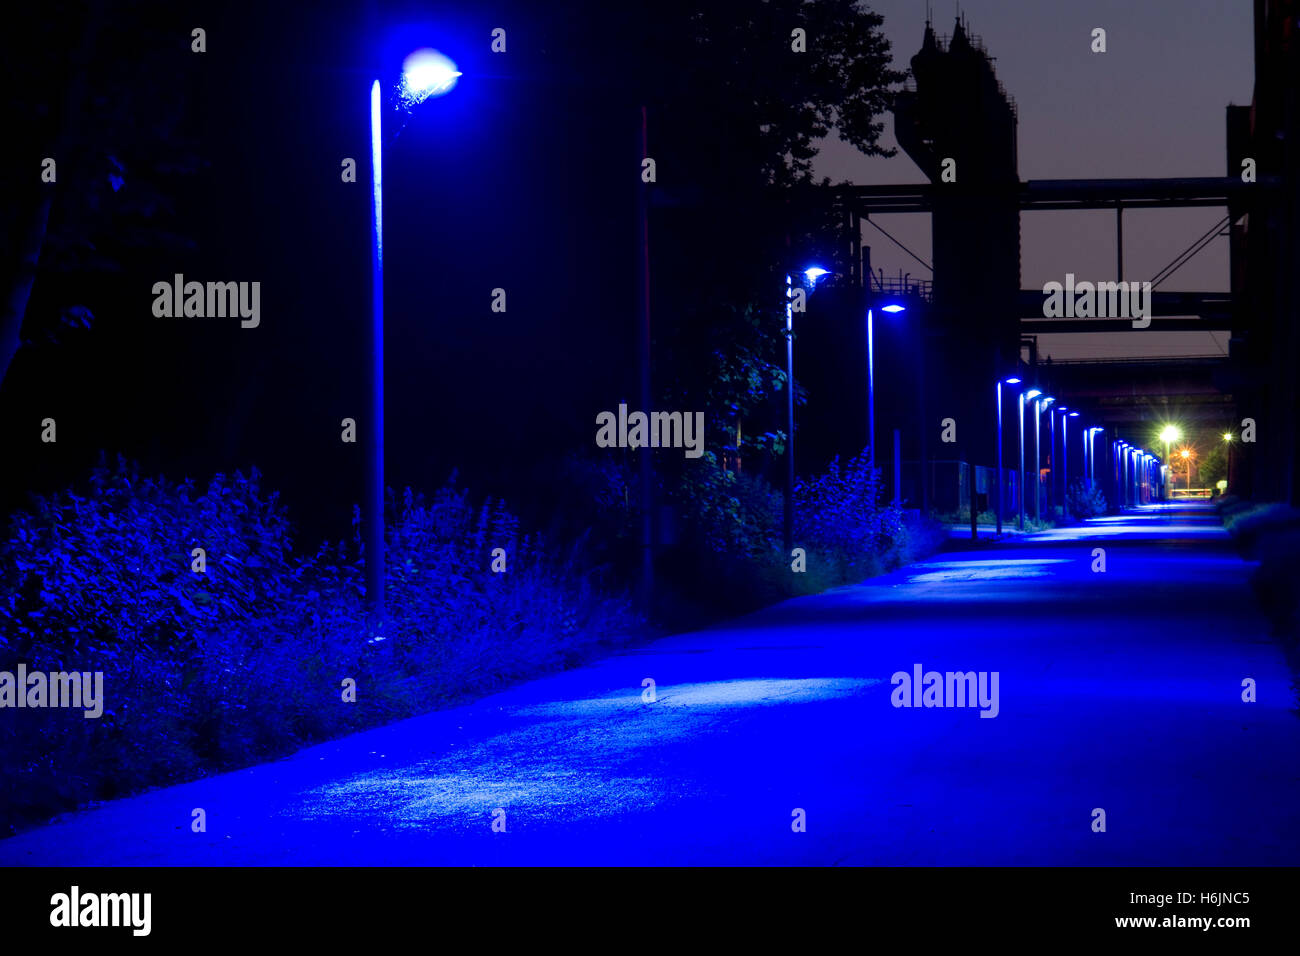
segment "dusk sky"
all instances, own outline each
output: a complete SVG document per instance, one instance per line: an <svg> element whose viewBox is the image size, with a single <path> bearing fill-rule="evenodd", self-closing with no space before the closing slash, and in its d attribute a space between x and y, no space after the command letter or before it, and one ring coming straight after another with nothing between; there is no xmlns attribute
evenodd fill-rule
<svg viewBox="0 0 1300 956"><path fill-rule="evenodd" d="M1020 179L1224 176L1226 106L1250 104L1253 83L1250 4L1215 0L1100 0L1083 6L1060 1L1009 4L1006 0L973 0L960 6L972 33L981 38L1018 110ZM1083 280L1115 278L1115 214L1098 211L1076 213L1038 212L1022 215L1022 288L1037 288L1072 271ZM1131 210L1124 213L1126 279L1148 280L1226 214L1218 208ZM1152 354L1226 354L1227 334L1189 332L1115 336L1056 336L1040 338L1042 353L1060 359ZM862 184L923 183L923 174L903 151L891 159L867 157L832 137L818 158L817 175ZM921 0L874 0L870 5L884 17L883 30L892 43L896 69L907 69L922 40L927 4ZM1227 291L1227 238L1218 238L1159 287L1160 291ZM879 216L880 225L929 262L930 258L929 216L922 214ZM871 246L873 267L930 277L925 270L872 227L864 226L864 242ZM936 33L950 35L957 9L950 3L932 5ZM1107 53L1090 51L1091 31L1098 26L1107 30ZM895 146L892 117L886 117L885 144Z"/></svg>

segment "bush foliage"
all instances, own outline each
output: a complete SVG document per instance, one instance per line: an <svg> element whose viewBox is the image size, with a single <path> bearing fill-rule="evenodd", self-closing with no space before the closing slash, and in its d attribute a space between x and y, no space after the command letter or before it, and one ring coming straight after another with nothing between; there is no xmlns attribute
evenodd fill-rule
<svg viewBox="0 0 1300 956"><path fill-rule="evenodd" d="M358 547L334 543L305 556L293 551L289 521L273 495L263 494L257 474L214 477L204 489L146 477L122 463L94 470L86 490L37 498L31 511L14 514L0 556L0 669L104 672L104 716L87 720L80 709L0 710L0 833L57 809L255 762L362 727L432 709L540 670L579 661L603 643L621 640L639 626L625 600L598 592L574 555L553 558L543 541L520 532L519 522L500 501L473 505L465 491L448 485L427 500L410 492L390 505L387 618L378 630L368 620ZM344 678L356 680L356 703L344 703L341 688ZM505 574L490 571L494 548L504 549ZM206 571L192 570L194 548L206 551Z"/></svg>
<svg viewBox="0 0 1300 956"><path fill-rule="evenodd" d="M528 531L501 501L476 502L452 481L427 497L408 491L388 504L386 617L377 623L367 609L359 540L327 544L308 554L295 549L290 521L274 495L263 492L258 474L217 475L204 487L144 476L122 461L95 469L84 488L36 498L31 509L12 515L0 556L0 670L103 672L104 715L87 720L79 709L0 710L0 833L72 806L261 761L331 737L463 700L518 678L577 663L642 631L644 624L610 585L634 567L640 514L631 461L596 463L571 462L562 477L581 504L566 520L567 551ZM865 578L938 547L937 529L903 521L898 510L882 502L880 476L860 454L796 485L796 544L806 552L806 572L794 574L782 541L782 495L759 476L721 468L710 451L699 462L661 480L659 494L677 516L659 559L660 588L685 606L728 612ZM356 683L356 703L343 702L342 685L348 677Z"/></svg>

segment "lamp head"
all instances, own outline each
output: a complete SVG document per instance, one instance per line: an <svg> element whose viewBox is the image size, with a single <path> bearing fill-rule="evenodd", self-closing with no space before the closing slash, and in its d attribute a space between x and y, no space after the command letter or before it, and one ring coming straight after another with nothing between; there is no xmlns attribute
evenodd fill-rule
<svg viewBox="0 0 1300 956"><path fill-rule="evenodd" d="M408 55L403 63L400 93L403 100L413 106L430 97L442 95L448 92L455 86L458 77L462 75L456 68L456 64L435 49L423 48Z"/></svg>

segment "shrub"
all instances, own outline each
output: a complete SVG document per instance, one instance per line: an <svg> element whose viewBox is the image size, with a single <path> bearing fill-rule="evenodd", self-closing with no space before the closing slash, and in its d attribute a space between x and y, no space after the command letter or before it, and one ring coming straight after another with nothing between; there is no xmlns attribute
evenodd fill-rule
<svg viewBox="0 0 1300 956"><path fill-rule="evenodd" d="M782 496L759 476L720 468L715 454L708 450L695 465L684 470L672 497L682 514L685 536L695 545L713 553L760 560L770 555L781 544Z"/></svg>
<svg viewBox="0 0 1300 956"><path fill-rule="evenodd" d="M4 591L0 606L0 645L32 658L41 666L56 665L78 651L111 656L123 640L173 655L195 649L200 633L260 613L282 601L298 581L301 568L292 558L289 525L274 496L261 497L258 474L214 477L202 494L189 482L174 484L161 479L144 478L121 460L112 471L102 464L93 471L84 496L71 491L36 499L34 512L13 514L4 555ZM206 551L206 573L191 572L192 549Z"/></svg>
<svg viewBox="0 0 1300 956"><path fill-rule="evenodd" d="M1104 515L1108 509L1106 497L1099 486L1087 479L1078 479L1070 485L1067 494L1067 512L1077 518L1084 519Z"/></svg>
<svg viewBox="0 0 1300 956"><path fill-rule="evenodd" d="M901 513L894 505L881 503L883 489L880 474L869 462L867 452L863 451L841 466L838 456L832 460L824 474L797 483L794 491L796 541L809 543L813 548L839 557L847 573L886 552L902 530Z"/></svg>
<svg viewBox="0 0 1300 956"><path fill-rule="evenodd" d="M1271 620L1274 632L1290 643L1294 668L1297 637L1297 612L1300 608L1300 510L1284 503L1260 503L1235 500L1221 503L1220 510L1225 527L1244 556L1260 563L1252 574L1252 583L1262 608Z"/></svg>
<svg viewBox="0 0 1300 956"><path fill-rule="evenodd" d="M0 556L0 669L103 671L105 711L97 721L77 710L41 709L0 712L0 831L64 808L283 754L302 745L452 702L518 677L581 660L600 644L623 640L639 626L623 598L601 593L577 559L578 548L559 558L538 538L522 533L517 518L499 501L472 505L466 492L448 485L427 500L408 491L388 535L388 618L376 629L367 613L357 548L335 543L303 557L292 551L289 522L273 496L261 493L257 476L215 477L201 494L191 484L144 478L122 463L94 470L87 490L37 498L32 511L15 514ZM207 550L207 572L191 571L191 548ZM342 679L357 681L357 702L342 704ZM507 572L490 571L492 548L504 548Z"/></svg>

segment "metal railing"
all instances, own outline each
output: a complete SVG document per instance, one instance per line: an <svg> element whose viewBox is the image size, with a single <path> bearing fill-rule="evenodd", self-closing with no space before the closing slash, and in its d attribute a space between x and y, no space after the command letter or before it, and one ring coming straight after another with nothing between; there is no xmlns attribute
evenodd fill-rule
<svg viewBox="0 0 1300 956"><path fill-rule="evenodd" d="M916 298L922 301L933 302L933 281L909 277L883 276L871 273L870 290L876 294L909 298Z"/></svg>

